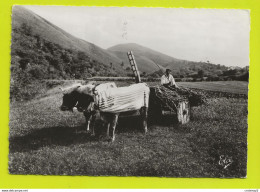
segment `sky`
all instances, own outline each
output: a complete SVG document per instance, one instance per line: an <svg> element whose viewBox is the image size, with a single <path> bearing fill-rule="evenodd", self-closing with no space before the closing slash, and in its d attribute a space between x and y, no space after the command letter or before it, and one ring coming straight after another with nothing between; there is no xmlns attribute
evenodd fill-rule
<svg viewBox="0 0 260 192"><path fill-rule="evenodd" d="M85 40L105 49L118 44L131 43L136 43L160 52L175 58L193 61L200 61L229 66L236 66L243 67L249 65L250 12L246 10L218 9L195 9L173 8L160 8L108 7L60 6L24 6L27 8L56 25L64 30L77 37Z"/></svg>

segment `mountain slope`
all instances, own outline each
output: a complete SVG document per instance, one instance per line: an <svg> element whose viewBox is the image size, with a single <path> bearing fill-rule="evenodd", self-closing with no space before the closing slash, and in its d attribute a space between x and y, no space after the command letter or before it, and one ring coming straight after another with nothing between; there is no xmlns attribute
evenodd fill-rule
<svg viewBox="0 0 260 192"><path fill-rule="evenodd" d="M164 69L164 67L160 66L158 67L156 63L154 61L147 57L141 55L140 56L138 52L134 51L134 55L138 68L138 70L142 72L151 73L160 69ZM129 61L127 56L127 52L123 51L111 51L111 53L112 53L120 59L121 59L124 64L126 64L126 66L129 66ZM129 50L131 50L130 48Z"/></svg>
<svg viewBox="0 0 260 192"><path fill-rule="evenodd" d="M130 50L133 51L135 57L139 67L141 71L151 72L155 71L159 69L158 66L162 69L164 70L167 66L171 68L175 66L169 66L169 63L179 63L183 61L169 56L159 52L143 46L134 43L130 43L128 44L121 44L108 48L107 50L114 54L121 59L125 60L125 58L127 58L125 53Z"/></svg>
<svg viewBox="0 0 260 192"><path fill-rule="evenodd" d="M151 73L159 70L159 66L163 71L167 68L171 69L175 76L189 76L194 74L198 74L198 71L203 70L206 74L215 75L220 73L224 70L227 70L227 67L213 64L205 62L196 62L178 59L164 54L146 47L133 43L127 44L121 44L111 47L107 49L109 52L114 54L125 62L127 59L126 52L131 50L134 54L139 69L146 72Z"/></svg>
<svg viewBox="0 0 260 192"><path fill-rule="evenodd" d="M76 38L28 10L20 6L15 6L13 9L12 22L12 33L11 56L11 73L10 98L12 101L17 100L28 100L39 94L44 93L50 88L56 84L45 80L54 79L83 79L95 76L124 76L127 72L120 65L121 60L107 52L107 51L87 42Z"/></svg>
<svg viewBox="0 0 260 192"><path fill-rule="evenodd" d="M124 70L119 67L121 62L117 57L103 49L93 44L73 36L56 26L29 10L21 6L14 6L13 8L12 21L12 25L13 29L20 28L22 24L26 24L28 26L32 28L32 33L38 35L46 40L59 45L64 48L77 50L85 52L89 57L93 59L103 63L109 66L111 62L117 66L119 72L124 72Z"/></svg>

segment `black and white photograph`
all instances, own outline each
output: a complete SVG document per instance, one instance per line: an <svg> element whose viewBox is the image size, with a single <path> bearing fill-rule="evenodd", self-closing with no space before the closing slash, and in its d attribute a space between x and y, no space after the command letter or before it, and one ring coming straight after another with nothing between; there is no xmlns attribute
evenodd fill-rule
<svg viewBox="0 0 260 192"><path fill-rule="evenodd" d="M57 6L15 5L12 10L11 58L9 132L9 173L13 175L52 175L85 176L121 176L188 178L247 178L247 157L249 58L250 20L250 11L242 9L199 9L175 8Z"/></svg>

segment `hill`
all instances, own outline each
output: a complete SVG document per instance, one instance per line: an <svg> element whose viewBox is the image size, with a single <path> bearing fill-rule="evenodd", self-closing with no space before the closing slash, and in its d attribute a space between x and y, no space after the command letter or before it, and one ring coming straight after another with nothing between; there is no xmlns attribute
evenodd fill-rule
<svg viewBox="0 0 260 192"><path fill-rule="evenodd" d="M121 67L121 60L107 52L107 51L92 44L77 38L71 35L37 15L21 6L13 6L12 23L12 34L11 57L11 80L10 95L12 100L30 99L40 92L46 91L47 87L41 80L46 79L82 79L94 76L125 76L126 72L124 68Z"/></svg>
<svg viewBox="0 0 260 192"><path fill-rule="evenodd" d="M31 33L36 34L40 37L47 41L51 42L60 46L63 48L68 49L80 51L84 52L92 59L102 63L108 66L112 63L116 66L118 72L125 73L123 69L121 70L120 66L121 60L116 57L105 50L93 44L81 39L75 37L66 32L48 21L38 15L27 9L21 6L13 6L12 23L12 29L19 29L23 24L31 28Z"/></svg>
<svg viewBox="0 0 260 192"><path fill-rule="evenodd" d="M164 71L167 68L171 69L174 75L178 77L183 76L183 77L190 76L194 74L198 74L198 71L203 70L207 75L219 74L228 69L228 68L222 65L217 65L206 62L196 62L178 59L159 52L143 46L133 43L127 44L120 44L106 49L110 52L114 54L125 62L127 61L127 57L125 53L130 50L133 51L140 71L144 71L148 73L151 73L159 70L159 68Z"/></svg>
<svg viewBox="0 0 260 192"><path fill-rule="evenodd" d="M122 44L116 45L107 49L111 53L112 53L125 62L129 62L128 61L126 53L130 50L133 51L139 70L145 74L149 77L160 77L165 69L168 68L172 70L174 77L181 78L186 82L185 78L193 81L205 79L212 81L221 80L237 80L248 81L248 66L243 68L237 67L228 67L223 65L210 63L209 61L205 62L197 62L178 59L159 52L143 46L133 43L129 43L127 44Z"/></svg>
<svg viewBox="0 0 260 192"><path fill-rule="evenodd" d="M140 71L150 73L156 71L160 68L164 70L168 63L179 60L167 55L163 54L159 52L140 45L134 43L130 43L128 44L122 44L116 45L107 49L109 51L114 54L125 62L129 62L128 61L126 53L130 50L133 51L134 55Z"/></svg>
<svg viewBox="0 0 260 192"><path fill-rule="evenodd" d="M134 56L138 66L138 70L141 72L150 73L152 73L160 69L160 68L163 69L165 68L159 65L158 67L154 61L147 57L141 55L140 56L138 52L134 51ZM127 56L127 52L119 51L111 51L111 53L112 53L120 59L122 60L122 65L127 67L125 68L128 69L129 69L129 61Z"/></svg>

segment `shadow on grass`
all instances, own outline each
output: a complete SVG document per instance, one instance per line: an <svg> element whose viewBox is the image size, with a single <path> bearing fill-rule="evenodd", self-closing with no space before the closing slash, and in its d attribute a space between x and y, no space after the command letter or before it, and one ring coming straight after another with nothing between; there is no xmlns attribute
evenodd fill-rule
<svg viewBox="0 0 260 192"><path fill-rule="evenodd" d="M99 140L99 136L103 134L104 135L106 131L104 126L101 129L101 122L97 122L95 127L96 137L91 137L89 133L87 133L83 126L71 127L66 127L60 126L43 128L38 130L35 130L28 134L23 136L9 137L9 153L20 152L25 152L33 150L37 150L40 148L48 146L70 146L68 145L83 143L97 141ZM121 133L139 133L143 132L141 118L138 116L134 117L125 117L119 119L118 124L116 128L116 132ZM172 123L172 119L166 118L158 124L168 125ZM148 130L149 132L149 127L152 123L148 123Z"/></svg>
<svg viewBox="0 0 260 192"><path fill-rule="evenodd" d="M117 127L116 128L116 132L121 133L135 133L142 132L143 130L142 128L142 124L140 116L134 116L132 117L120 117L118 121Z"/></svg>
<svg viewBox="0 0 260 192"><path fill-rule="evenodd" d="M82 126L72 127L66 127L58 126L56 127L50 127L37 130L34 131L27 135L23 136L10 137L9 140L9 147L10 153L19 152L24 152L34 150L36 150L42 147L55 145L62 146L68 146L72 144L83 143L89 142L98 140L96 139L98 138L92 137L84 130Z"/></svg>
<svg viewBox="0 0 260 192"><path fill-rule="evenodd" d="M134 133L143 132L142 120L140 116L134 116L130 117L120 117L118 121L118 124L116 128L118 133ZM152 118L154 119L148 118L147 124L148 122L148 130L149 132L149 128L154 127L153 125L165 126L170 127L178 127L179 125L176 119L174 116L166 115L154 118L156 117Z"/></svg>

